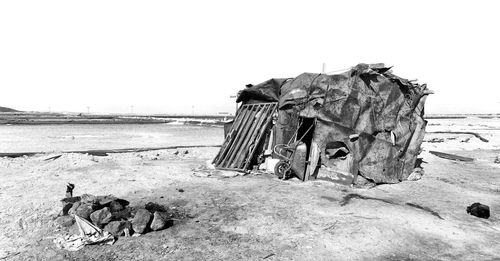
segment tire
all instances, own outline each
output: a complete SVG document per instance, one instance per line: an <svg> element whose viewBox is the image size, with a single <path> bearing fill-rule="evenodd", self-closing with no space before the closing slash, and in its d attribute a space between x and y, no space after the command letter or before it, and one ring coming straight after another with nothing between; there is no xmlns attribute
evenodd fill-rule
<svg viewBox="0 0 500 261"><path fill-rule="evenodd" d="M290 166L287 162L283 161L279 161L275 166L274 169L274 173L278 178L283 179L288 179L290 176L290 171L291 173Z"/></svg>

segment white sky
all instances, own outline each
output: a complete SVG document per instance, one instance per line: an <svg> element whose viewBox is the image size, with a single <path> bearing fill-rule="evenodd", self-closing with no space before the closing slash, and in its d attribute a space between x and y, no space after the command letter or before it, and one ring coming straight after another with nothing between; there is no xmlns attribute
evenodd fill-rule
<svg viewBox="0 0 500 261"><path fill-rule="evenodd" d="M426 113L500 113L500 87L496 81L500 59L500 1L304 1L300 2L284 1L144 1L31 1L0 1L0 105L23 110L62 111L85 112L89 105L91 112L129 113L133 104L135 113L192 113L213 114L223 111L234 112L234 100L229 98L248 83L256 84L271 78L294 77L303 72L320 72L324 61L328 71L347 68L361 62L393 65L395 74L427 84L436 93L427 100Z"/></svg>

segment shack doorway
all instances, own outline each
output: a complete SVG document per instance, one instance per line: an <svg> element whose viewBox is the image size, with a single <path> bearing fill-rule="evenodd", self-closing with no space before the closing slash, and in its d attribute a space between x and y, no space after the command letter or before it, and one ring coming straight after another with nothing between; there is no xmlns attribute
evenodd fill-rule
<svg viewBox="0 0 500 261"><path fill-rule="evenodd" d="M297 176L302 180L308 180L311 173L311 163L310 158L316 158L315 148L313 139L315 130L316 122L316 118L311 118L299 117L299 125L297 130L296 141L300 141L305 145L306 149L303 153L306 153L303 156L304 162L302 162L300 170L296 172Z"/></svg>

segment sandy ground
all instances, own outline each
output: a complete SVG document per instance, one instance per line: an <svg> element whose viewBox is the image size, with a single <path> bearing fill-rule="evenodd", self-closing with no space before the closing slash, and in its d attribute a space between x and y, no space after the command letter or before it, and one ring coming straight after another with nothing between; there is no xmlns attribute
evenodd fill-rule
<svg viewBox="0 0 500 261"><path fill-rule="evenodd" d="M500 260L500 165L492 162L500 153L497 145L488 143L486 148L469 148L471 144L458 141L464 135L444 135L445 141L440 143L425 143L423 148L448 152L478 158L473 162L454 162L423 152L425 175L419 181L408 181L393 185L380 185L370 189L349 187L325 181L301 182L295 179L282 181L269 174L238 176L231 172L216 172L207 178L193 175L195 169L214 157L218 148L188 148L189 153L175 155L173 150L118 154L102 157L74 154L66 154L53 161L43 161L54 154L46 154L28 158L0 159L0 259L13 260L264 260ZM112 246L88 246L78 252L68 252L57 249L52 241L55 236L69 232L59 227L53 220L60 210L60 200L64 195L66 181L76 184L75 194L88 193L98 195L111 194L129 200L133 206L152 201L174 207L188 215L169 229L136 237L122 237ZM489 205L492 213L491 219L480 219L466 213L466 207L476 201ZM470 142L482 146L471 138Z"/></svg>

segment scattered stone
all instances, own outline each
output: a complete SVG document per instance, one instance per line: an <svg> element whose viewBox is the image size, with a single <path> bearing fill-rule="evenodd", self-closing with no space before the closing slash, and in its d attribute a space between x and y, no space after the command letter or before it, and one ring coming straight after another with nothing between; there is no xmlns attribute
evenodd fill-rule
<svg viewBox="0 0 500 261"><path fill-rule="evenodd" d="M62 216L60 216L54 220L61 226L64 227L69 227L73 225L75 221L75 220L72 216L66 215Z"/></svg>
<svg viewBox="0 0 500 261"><path fill-rule="evenodd" d="M117 237L126 234L125 231L126 230L130 230L131 228L131 223L128 221L110 221L104 228L104 230L107 231Z"/></svg>
<svg viewBox="0 0 500 261"><path fill-rule="evenodd" d="M82 203L80 202L76 202L74 203L73 203L72 207L68 210L68 214L73 215L77 212L76 211L78 208Z"/></svg>
<svg viewBox="0 0 500 261"><path fill-rule="evenodd" d="M136 213L131 223L132 223L132 227L135 232L141 234L145 232L147 227L151 220L151 214L148 210L144 209L138 209Z"/></svg>
<svg viewBox="0 0 500 261"><path fill-rule="evenodd" d="M83 203L79 205L74 214L78 216L87 220L90 220L90 216L94 211L93 204L89 203Z"/></svg>
<svg viewBox="0 0 500 261"><path fill-rule="evenodd" d="M167 212L168 209L165 207L159 204L153 202L149 202L145 205L145 209L153 213L157 211L162 212Z"/></svg>
<svg viewBox="0 0 500 261"><path fill-rule="evenodd" d="M195 170L193 173L194 176L199 177L209 177L213 175L210 172L206 171L201 171Z"/></svg>
<svg viewBox="0 0 500 261"><path fill-rule="evenodd" d="M172 226L172 221L169 217L167 213L163 212L154 212L153 219L152 224L151 222L150 228L154 231L156 231L167 228L171 226Z"/></svg>
<svg viewBox="0 0 500 261"><path fill-rule="evenodd" d="M124 208L119 202L115 200L116 201L111 201L109 204L109 208L111 212L117 212L123 210Z"/></svg>
<svg viewBox="0 0 500 261"><path fill-rule="evenodd" d="M466 211L471 215L481 218L488 219L490 216L490 211L489 206L481 204L482 203L477 202L475 203L474 203L470 206L467 207Z"/></svg>
<svg viewBox="0 0 500 261"><path fill-rule="evenodd" d="M113 218L117 220L126 220L130 218L132 216L130 210L127 208L124 209L116 212L112 212Z"/></svg>
<svg viewBox="0 0 500 261"><path fill-rule="evenodd" d="M81 196L81 202L84 203L93 203L91 204L97 203L99 202L98 198L96 196L89 194L84 194L82 195Z"/></svg>
<svg viewBox="0 0 500 261"><path fill-rule="evenodd" d="M407 179L411 181L413 181L420 180L422 177L424 173L424 170L421 168L415 168L411 174L409 175Z"/></svg>
<svg viewBox="0 0 500 261"><path fill-rule="evenodd" d="M103 227L103 226L111 221L112 217L112 215L108 207L105 207L105 208L95 211L91 214L90 213L90 218L93 224L94 224L99 227Z"/></svg>

